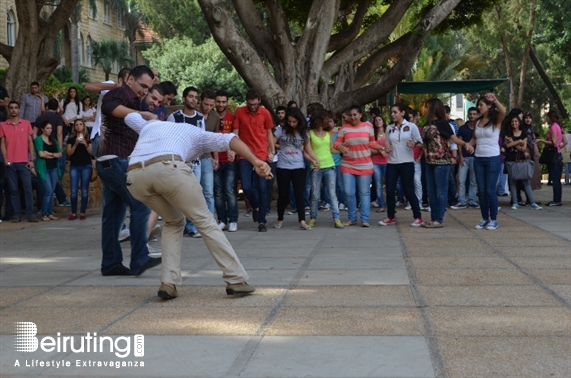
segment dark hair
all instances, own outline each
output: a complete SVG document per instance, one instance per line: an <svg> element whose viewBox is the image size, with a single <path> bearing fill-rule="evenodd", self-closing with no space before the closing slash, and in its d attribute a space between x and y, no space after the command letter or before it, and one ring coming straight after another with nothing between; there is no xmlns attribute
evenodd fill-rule
<svg viewBox="0 0 571 378"><path fill-rule="evenodd" d="M51 125L53 127L54 125L48 120L44 120L39 126L39 130L40 128L42 135L43 133L43 131L47 125ZM53 138L51 134L48 137L49 140L51 144L55 144L55 140ZM53 129L52 132L53 134Z"/></svg>
<svg viewBox="0 0 571 378"><path fill-rule="evenodd" d="M206 89L202 91L201 96L200 95L201 100L202 100L206 99L204 98L211 99L215 100L216 96L216 95L213 91L209 89Z"/></svg>
<svg viewBox="0 0 571 378"><path fill-rule="evenodd" d="M444 109L447 114L448 114L452 111L451 110L450 106L446 105L444 105Z"/></svg>
<svg viewBox="0 0 571 378"><path fill-rule="evenodd" d="M470 107L469 109L468 107L468 112L473 111L479 112L477 111L479 110L475 107Z"/></svg>
<svg viewBox="0 0 571 378"><path fill-rule="evenodd" d="M526 119L524 118L529 117L533 118L532 113L530 112L525 112L523 118Z"/></svg>
<svg viewBox="0 0 571 378"><path fill-rule="evenodd" d="M175 96L177 95L177 89L174 83L170 81L164 81L158 84L162 87L164 94L162 95L171 94Z"/></svg>
<svg viewBox="0 0 571 378"><path fill-rule="evenodd" d="M8 105L8 108L11 104L15 104L19 107L17 108L20 108L20 103L14 100L11 100Z"/></svg>
<svg viewBox="0 0 571 378"><path fill-rule="evenodd" d="M260 92L256 89L252 88L253 89L249 89L246 94L246 100L249 100L261 98L261 96Z"/></svg>
<svg viewBox="0 0 571 378"><path fill-rule="evenodd" d="M325 131L329 131L332 129L331 128L328 121L330 117L330 112L324 109L316 109L312 114L311 121L312 125L312 129L315 129L316 127L321 128Z"/></svg>
<svg viewBox="0 0 571 378"><path fill-rule="evenodd" d="M305 117L299 108L289 108L286 113L286 121L283 127L284 133L288 136L294 137L296 131L298 132L304 141L306 141L308 137L308 129L307 122ZM295 131L287 122L287 117L291 117L298 120L298 125Z"/></svg>
<svg viewBox="0 0 571 378"><path fill-rule="evenodd" d="M53 98L48 100L47 107L50 110L54 110L54 111L58 109L59 105L59 103L57 99Z"/></svg>
<svg viewBox="0 0 571 378"><path fill-rule="evenodd" d="M560 122L560 118L558 113L556 111L552 110L547 113L547 117L551 120L552 123L558 123Z"/></svg>
<svg viewBox="0 0 571 378"><path fill-rule="evenodd" d="M222 97L226 97L228 100L229 96L229 95L227 91L223 90L218 90L218 92L217 90L215 94L218 98L218 96Z"/></svg>
<svg viewBox="0 0 571 378"><path fill-rule="evenodd" d="M521 138L527 138L527 131L523 122L519 117L518 114L520 113L513 113L511 117L507 118L508 122L504 130L504 135L509 135L507 136L513 137L513 129L511 126L511 122L513 119L517 119L518 123L518 127L521 132Z"/></svg>
<svg viewBox="0 0 571 378"><path fill-rule="evenodd" d="M141 66L137 66L130 70L129 75L129 76L133 76L135 79L139 79L141 77L146 74L147 75L153 80L155 76L153 72L148 66L144 65L139 65Z"/></svg>
<svg viewBox="0 0 571 378"><path fill-rule="evenodd" d="M447 120L446 112L446 108L440 99L436 98L430 98L426 103L427 109L428 107L427 114L427 124L432 124L437 119Z"/></svg>
<svg viewBox="0 0 571 378"><path fill-rule="evenodd" d="M150 93L156 90L159 94L163 96L165 95L164 88L159 84L155 84L149 89L148 93Z"/></svg>
<svg viewBox="0 0 571 378"><path fill-rule="evenodd" d="M197 93L198 95L198 89L192 86L188 86L190 87L186 87L183 92L183 98L185 98L191 90Z"/></svg>
<svg viewBox="0 0 571 378"><path fill-rule="evenodd" d="M83 97L81 101L84 107L85 105L85 100L88 99L90 100L90 106L92 101L90 96L87 95Z"/></svg>
<svg viewBox="0 0 571 378"><path fill-rule="evenodd" d="M408 107L402 103L396 103L391 106L391 110L393 107L397 107L397 108L400 112L404 112L405 113L403 118L408 121L408 113L407 109Z"/></svg>
<svg viewBox="0 0 571 378"><path fill-rule="evenodd" d="M494 103L494 102L490 101L484 96L483 96L478 99L477 104L481 101L487 105L491 106L489 111L488 113L488 117L490 122L488 125L483 125L483 127L488 127L489 124L492 124L493 129L494 127L495 129L497 121L499 113L499 112ZM483 115L480 115L479 119L481 119Z"/></svg>
<svg viewBox="0 0 571 378"><path fill-rule="evenodd" d="M297 107L297 102L293 100L292 100L287 103L286 108L288 109L292 107Z"/></svg>
<svg viewBox="0 0 571 378"><path fill-rule="evenodd" d="M287 108L284 106L278 106L276 109L276 113L280 111L287 111Z"/></svg>
<svg viewBox="0 0 571 378"><path fill-rule="evenodd" d="M372 107L369 112L369 115L380 116L381 114L381 112L379 108L377 107Z"/></svg>
<svg viewBox="0 0 571 378"><path fill-rule="evenodd" d="M121 79L123 79L123 81L126 81L130 73L131 69L129 68L123 68L119 71L118 76L118 80Z"/></svg>
<svg viewBox="0 0 571 378"><path fill-rule="evenodd" d="M77 88L73 86L72 86L68 88L67 95L64 101L63 106L63 112L67 111L66 110L67 105L71 102L71 98L70 94L71 90L75 90L76 94L74 101L76 103L77 113L79 116L80 112L80 103Z"/></svg>
<svg viewBox="0 0 571 378"><path fill-rule="evenodd" d="M317 102L312 102L314 103L310 103L307 107L307 116L312 117L312 114L315 110L320 109L324 109L323 105L321 103Z"/></svg>
<svg viewBox="0 0 571 378"><path fill-rule="evenodd" d="M32 86L38 86L38 87L40 86L39 82L35 81L34 81L29 85Z"/></svg>
<svg viewBox="0 0 571 378"><path fill-rule="evenodd" d="M351 106L347 109L347 113L348 113L352 110L356 110L358 113L362 114L362 111L360 106L355 104Z"/></svg>
<svg viewBox="0 0 571 378"><path fill-rule="evenodd" d="M378 127L375 123L376 119L379 118L383 121L383 125L382 127L384 132L386 131L386 127L387 125L384 119L381 115L377 115L379 116L375 116L372 120L372 122L374 130L375 139L376 139L379 132L380 127Z"/></svg>

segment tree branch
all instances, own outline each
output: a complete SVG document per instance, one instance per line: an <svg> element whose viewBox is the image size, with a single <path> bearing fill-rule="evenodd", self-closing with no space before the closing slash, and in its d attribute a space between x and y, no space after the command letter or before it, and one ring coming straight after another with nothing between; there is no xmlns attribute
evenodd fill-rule
<svg viewBox="0 0 571 378"><path fill-rule="evenodd" d="M241 35L232 17L223 0L198 0L213 36L222 51L230 61L245 81L249 87L259 89L264 95L264 102L271 104L285 102L286 97L283 91L272 76L264 63L258 54L254 49Z"/></svg>
<svg viewBox="0 0 571 378"><path fill-rule="evenodd" d="M393 2L387 10L375 23L356 39L346 48L342 50L333 56L324 64L321 76L324 82L328 82L331 77L337 73L342 65L357 61L365 56L376 48L381 42L385 41L390 34L398 24L412 3L412 0L400 0Z"/></svg>
<svg viewBox="0 0 571 378"><path fill-rule="evenodd" d="M266 28L252 0L232 0L232 2L240 20L250 40L259 51L262 52L273 65L277 62L277 58L272 37Z"/></svg>
<svg viewBox="0 0 571 378"><path fill-rule="evenodd" d="M51 15L45 23L51 30L48 35L56 36L68 21L72 14L77 4L80 0L61 0L59 4Z"/></svg>
<svg viewBox="0 0 571 378"><path fill-rule="evenodd" d="M404 48L408 43L411 37L411 33L409 32L390 44L384 46L365 60L365 62L358 67L354 83L356 87L361 87L367 83L373 76L382 64L386 63L388 59L396 56L402 54Z"/></svg>
<svg viewBox="0 0 571 378"><path fill-rule="evenodd" d="M343 30L331 36L328 47L327 52L332 52L344 48L352 41L357 37L368 9L368 6L371 0L364 0L360 1L352 22L350 26Z"/></svg>
<svg viewBox="0 0 571 378"><path fill-rule="evenodd" d="M277 0L266 0L266 5L269 11L270 21L272 32L273 41L281 48L277 50L279 55L280 51L284 55L290 55L293 51L290 26L287 21L287 17L281 6ZM281 56L282 60L285 57Z"/></svg>
<svg viewBox="0 0 571 378"><path fill-rule="evenodd" d="M11 61L12 53L14 48L3 43L0 43L0 56L1 54L8 63L12 62Z"/></svg>

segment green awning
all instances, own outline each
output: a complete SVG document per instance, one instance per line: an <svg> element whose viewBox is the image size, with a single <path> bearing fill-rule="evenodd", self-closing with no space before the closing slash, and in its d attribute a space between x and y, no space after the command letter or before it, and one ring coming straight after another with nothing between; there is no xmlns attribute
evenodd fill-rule
<svg viewBox="0 0 571 378"><path fill-rule="evenodd" d="M396 93L411 94L433 94L448 93L452 94L465 93L473 93L486 91L490 91L495 87L508 81L507 77L497 79L479 79L469 80L447 81L433 81L411 82L403 82L398 85L396 89Z"/></svg>

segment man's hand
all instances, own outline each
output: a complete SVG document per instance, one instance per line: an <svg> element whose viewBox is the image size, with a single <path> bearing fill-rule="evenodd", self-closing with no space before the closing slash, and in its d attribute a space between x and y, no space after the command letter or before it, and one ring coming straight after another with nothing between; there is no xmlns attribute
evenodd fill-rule
<svg viewBox="0 0 571 378"><path fill-rule="evenodd" d="M275 154L271 152L268 152L268 156L267 161L268 163L272 163L274 158Z"/></svg>
<svg viewBox="0 0 571 378"><path fill-rule="evenodd" d="M258 160L254 166L256 172L259 176L264 177L268 180L271 180L273 177L270 166L265 162L260 160Z"/></svg>
<svg viewBox="0 0 571 378"><path fill-rule="evenodd" d="M148 120L146 121L153 120L157 120L158 118L159 117L155 114L147 111L142 111L140 112L139 112L143 119Z"/></svg>
<svg viewBox="0 0 571 378"><path fill-rule="evenodd" d="M228 151L227 152L227 158L229 162L233 162L236 156L236 153L234 151L230 150Z"/></svg>
<svg viewBox="0 0 571 378"><path fill-rule="evenodd" d="M211 159L212 161L213 170L216 171L218 170L219 166L219 162L217 160Z"/></svg>

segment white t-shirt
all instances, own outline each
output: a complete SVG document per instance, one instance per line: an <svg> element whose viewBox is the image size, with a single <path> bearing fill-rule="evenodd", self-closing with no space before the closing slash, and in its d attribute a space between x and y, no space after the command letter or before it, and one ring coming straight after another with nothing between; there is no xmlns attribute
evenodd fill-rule
<svg viewBox="0 0 571 378"><path fill-rule="evenodd" d="M67 105L64 110L63 117L67 120L71 120L71 119L79 117L83 108L81 102L79 105L79 113L77 104L73 101L70 101ZM62 100L61 103L63 109L64 105L65 100Z"/></svg>
<svg viewBox="0 0 571 378"><path fill-rule="evenodd" d="M476 138L476 142L475 157L492 157L500 155L500 148L499 143L500 129L491 125L484 127L480 127L478 121L475 127L474 134Z"/></svg>
<svg viewBox="0 0 571 378"><path fill-rule="evenodd" d="M386 144L392 146L392 149L389 155L388 164L397 164L414 162L414 150L406 145L408 141L413 140L417 142L421 142L422 138L417 126L413 123L404 120L399 130L394 124L388 125L386 132Z"/></svg>
<svg viewBox="0 0 571 378"><path fill-rule="evenodd" d="M95 114L96 114L96 109L92 107L91 106L89 110L82 110L80 116L82 117L80 118L91 117ZM94 126L95 122L93 121L86 121L85 124L85 126L91 128Z"/></svg>

